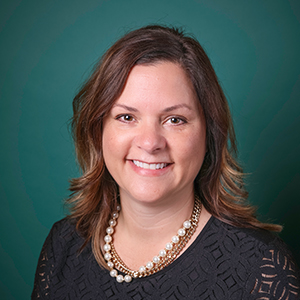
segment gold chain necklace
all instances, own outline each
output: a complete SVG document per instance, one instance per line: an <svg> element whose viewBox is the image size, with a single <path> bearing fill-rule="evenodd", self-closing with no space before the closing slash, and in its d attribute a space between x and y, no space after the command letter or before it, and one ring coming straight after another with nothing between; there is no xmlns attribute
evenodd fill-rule
<svg viewBox="0 0 300 300"><path fill-rule="evenodd" d="M116 252L112 240L112 236L114 232L113 226L114 228L117 223L117 219L119 215L120 206L117 206L117 211L112 214L112 218L109 222L109 226L106 230L107 235L104 238L105 244L103 248L105 252L104 257L110 270L110 275L116 278L117 282L131 282L132 278L139 278L151 275L163 269L174 261L190 239L196 230L198 224L201 211L201 201L196 196L193 211L190 219L185 221L182 228L178 229L177 235L173 236L170 242L166 244L165 249L159 251L158 255L153 257L152 261L147 262L145 266L141 266L138 271L129 269ZM118 270L126 274L125 276L118 274Z"/></svg>

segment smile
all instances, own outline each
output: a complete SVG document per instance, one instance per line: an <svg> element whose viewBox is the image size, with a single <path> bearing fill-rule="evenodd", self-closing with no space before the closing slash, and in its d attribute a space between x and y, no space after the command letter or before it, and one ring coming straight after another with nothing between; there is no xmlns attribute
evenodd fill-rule
<svg viewBox="0 0 300 300"><path fill-rule="evenodd" d="M149 164L144 162L136 161L138 160L133 160L133 163L138 167L145 169L152 169L150 170L162 169L166 167L167 165L167 163L155 163Z"/></svg>

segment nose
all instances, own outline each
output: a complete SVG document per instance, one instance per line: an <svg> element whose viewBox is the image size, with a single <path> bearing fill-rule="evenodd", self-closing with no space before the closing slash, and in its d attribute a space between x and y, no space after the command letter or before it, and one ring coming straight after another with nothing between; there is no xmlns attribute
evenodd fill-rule
<svg viewBox="0 0 300 300"><path fill-rule="evenodd" d="M155 153L162 150L166 147L166 139L163 133L163 129L156 125L152 123L148 124L145 124L141 125L139 129L135 138L135 143L137 147L151 154L151 153Z"/></svg>

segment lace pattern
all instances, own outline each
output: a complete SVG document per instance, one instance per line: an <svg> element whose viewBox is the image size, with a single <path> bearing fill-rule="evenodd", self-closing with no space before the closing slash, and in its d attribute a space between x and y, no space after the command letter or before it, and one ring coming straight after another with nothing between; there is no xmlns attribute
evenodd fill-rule
<svg viewBox="0 0 300 300"><path fill-rule="evenodd" d="M300 298L299 293L299 282L296 276L296 266L291 259L291 258L283 254L279 251L272 249L267 252L265 257L263 257L261 267L260 265L261 274L261 278L256 278L255 285L251 293L257 295L258 299L264 300L275 299L281 300L298 299Z"/></svg>

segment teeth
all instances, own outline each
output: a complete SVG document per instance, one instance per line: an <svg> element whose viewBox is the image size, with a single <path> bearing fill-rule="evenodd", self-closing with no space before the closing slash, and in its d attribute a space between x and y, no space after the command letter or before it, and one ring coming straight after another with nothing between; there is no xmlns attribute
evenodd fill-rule
<svg viewBox="0 0 300 300"><path fill-rule="evenodd" d="M167 166L167 164L165 163L151 164L145 163L135 160L133 160L133 163L137 166L141 168L154 170L157 169L161 169Z"/></svg>

